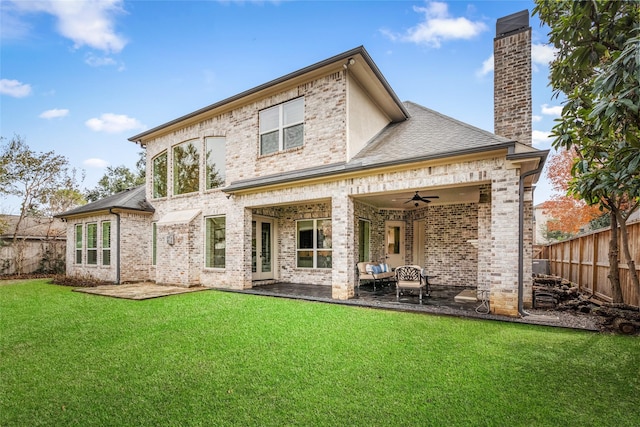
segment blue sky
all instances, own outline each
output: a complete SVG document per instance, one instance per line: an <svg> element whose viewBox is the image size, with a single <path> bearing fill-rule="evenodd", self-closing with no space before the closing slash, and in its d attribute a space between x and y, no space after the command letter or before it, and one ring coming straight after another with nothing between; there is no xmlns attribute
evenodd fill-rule
<svg viewBox="0 0 640 427"><path fill-rule="evenodd" d="M32 150L53 151L67 157L73 167L86 172L83 188L93 188L108 165L134 168L140 148L126 138L319 61L363 44L401 100L409 100L483 129L493 132L493 90L492 53L496 19L534 6L534 1L240 1L4 0L0 3L0 136L9 139L15 135L23 136ZM548 86L548 64L554 52L546 45L548 29L541 26L537 17L532 17L533 61L533 146L547 150L551 142L548 136L561 105ZM535 193L535 204L548 198L551 190L543 177ZM11 199L0 201L0 213L18 213Z"/></svg>

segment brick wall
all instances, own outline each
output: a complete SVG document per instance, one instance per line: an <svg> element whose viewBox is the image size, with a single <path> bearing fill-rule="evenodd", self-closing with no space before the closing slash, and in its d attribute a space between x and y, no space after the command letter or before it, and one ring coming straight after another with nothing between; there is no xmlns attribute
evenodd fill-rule
<svg viewBox="0 0 640 427"><path fill-rule="evenodd" d="M67 223L67 235L70 240L66 250L67 262L67 276L88 277L101 281L116 282L118 278L117 264L118 256L118 238L120 234L120 283L135 282L149 280L149 268L151 261L150 249L151 237L151 215L124 212L120 214L120 233L118 229L118 217L114 214L89 216L78 219L69 219ZM86 240L86 226L89 222L97 224L98 236L97 265L87 265ZM102 228L101 223L109 220L111 224L111 237L110 241L111 263L107 266L103 265L102 240ZM83 225L83 253L82 264L75 264L75 227L78 223Z"/></svg>
<svg viewBox="0 0 640 427"><path fill-rule="evenodd" d="M531 146L532 117L531 92L531 27L519 32L494 39L494 133L520 142L527 145Z"/></svg>
<svg viewBox="0 0 640 427"><path fill-rule="evenodd" d="M168 175L172 177L171 147L181 142L196 139L203 145L206 136L226 136L227 157L226 166L226 183L295 170L306 167L346 161L346 79L343 72L337 72L311 81L213 117L192 125L181 128L157 138L147 143L147 176L151 176L151 158L168 149ZM259 152L259 140L258 125L259 111L304 95L305 103L304 146L261 156ZM147 195L151 195L151 182L147 181ZM169 197L173 194L169 184ZM205 191L201 187L200 194Z"/></svg>

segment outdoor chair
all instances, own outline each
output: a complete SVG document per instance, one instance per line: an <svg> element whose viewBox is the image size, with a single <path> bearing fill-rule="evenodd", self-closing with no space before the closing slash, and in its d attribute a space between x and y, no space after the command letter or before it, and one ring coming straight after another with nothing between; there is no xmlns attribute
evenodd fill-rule
<svg viewBox="0 0 640 427"><path fill-rule="evenodd" d="M377 283L388 283L393 280L394 280L395 274L387 264L380 264L370 261L368 262L359 262L356 267L357 275L356 292L359 296L359 289L362 281L373 281L373 289L375 292Z"/></svg>
<svg viewBox="0 0 640 427"><path fill-rule="evenodd" d="M421 273L423 269L417 265L404 265L395 268L396 280L396 299L398 302L401 291L406 290L412 291L417 290L419 291L419 301L422 305L423 293L423 289L426 289L426 283L423 282Z"/></svg>

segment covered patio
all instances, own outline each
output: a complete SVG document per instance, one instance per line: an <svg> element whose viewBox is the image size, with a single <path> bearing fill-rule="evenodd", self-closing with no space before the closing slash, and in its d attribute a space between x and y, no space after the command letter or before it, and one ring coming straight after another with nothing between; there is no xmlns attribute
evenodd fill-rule
<svg viewBox="0 0 640 427"><path fill-rule="evenodd" d="M231 289L216 289L221 291L234 292L270 297L294 299L369 308L469 318L560 327L567 327L597 331L596 325L591 322L572 326L561 317L566 316L574 316L570 313L561 313L557 312L549 313L542 310L530 310L530 315L523 317L517 317L487 313L480 301L456 301L455 297L468 288L475 291L475 287L450 286L437 284L431 285L430 296L423 299L423 305L419 304L417 295L405 294L396 302L396 294L394 285L376 286L375 292L372 285L361 285L359 296L345 300L339 300L331 298L331 286L275 282L243 290Z"/></svg>

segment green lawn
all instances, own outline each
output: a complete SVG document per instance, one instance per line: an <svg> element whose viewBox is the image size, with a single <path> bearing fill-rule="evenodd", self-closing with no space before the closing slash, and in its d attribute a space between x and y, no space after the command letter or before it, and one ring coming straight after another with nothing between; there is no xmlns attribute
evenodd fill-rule
<svg viewBox="0 0 640 427"><path fill-rule="evenodd" d="M281 425L378 426L384 425L539 426L640 426L640 339L632 337L579 332L545 327L376 310L212 291L192 293L145 301L120 300L71 292L70 288L47 284L46 279L0 284L0 426L75 425L81 426L184 425Z"/></svg>

